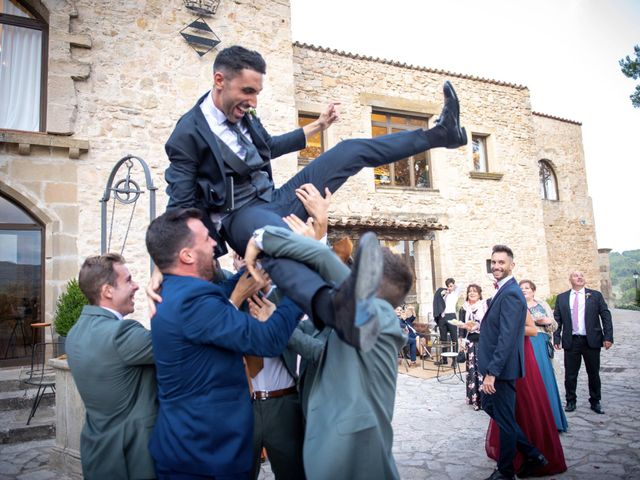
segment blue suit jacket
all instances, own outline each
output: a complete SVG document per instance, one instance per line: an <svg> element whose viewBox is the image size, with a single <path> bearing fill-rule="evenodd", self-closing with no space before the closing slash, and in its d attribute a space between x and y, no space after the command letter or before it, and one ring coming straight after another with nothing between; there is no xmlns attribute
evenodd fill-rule
<svg viewBox="0 0 640 480"><path fill-rule="evenodd" d="M484 376L488 373L501 380L513 380L524 376L524 331L527 307L525 298L513 277L501 287L491 301L487 311L482 320L477 354L480 373Z"/></svg>
<svg viewBox="0 0 640 480"><path fill-rule="evenodd" d="M253 415L242 355L277 356L282 352L302 312L286 298L267 322L260 322L234 307L228 300L228 291L222 286L191 277L166 275L162 290L163 300L152 323L152 338L157 372L159 411L149 448L157 466L164 469L193 474L238 476L251 470L252 454Z"/></svg>

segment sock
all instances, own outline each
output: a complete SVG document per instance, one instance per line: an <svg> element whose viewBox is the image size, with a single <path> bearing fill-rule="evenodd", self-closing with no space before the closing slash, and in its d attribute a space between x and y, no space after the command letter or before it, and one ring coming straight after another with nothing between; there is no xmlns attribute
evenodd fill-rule
<svg viewBox="0 0 640 480"><path fill-rule="evenodd" d="M332 300L332 290L329 286L321 288L317 291L312 300L312 312L313 310L312 320L315 326L318 330L322 330L326 326L332 327L335 325L334 316L334 310Z"/></svg>

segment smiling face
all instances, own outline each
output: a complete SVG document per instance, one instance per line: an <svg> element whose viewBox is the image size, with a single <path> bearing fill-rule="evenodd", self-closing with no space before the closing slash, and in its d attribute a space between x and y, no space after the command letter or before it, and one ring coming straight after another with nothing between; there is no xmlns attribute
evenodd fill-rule
<svg viewBox="0 0 640 480"><path fill-rule="evenodd" d="M468 300L470 303L474 303L478 301L480 299L480 295L478 291L475 287L469 287L467 295Z"/></svg>
<svg viewBox="0 0 640 480"><path fill-rule="evenodd" d="M135 302L134 298L135 294L139 287L132 279L131 275L126 265L120 263L116 263L112 266L117 275L115 281L115 285L104 285L104 298L108 302L104 305L115 310L124 316L134 311Z"/></svg>
<svg viewBox="0 0 640 480"><path fill-rule="evenodd" d="M216 71L214 74L214 85L213 98L214 104L218 109L224 113L228 121L232 123L236 123L241 120L247 111L257 106L257 96L262 91L263 85L263 74L253 70L245 68L235 73L226 70Z"/></svg>
<svg viewBox="0 0 640 480"><path fill-rule="evenodd" d="M209 231L199 219L188 219L188 225L192 233L192 244L189 248L195 257L196 268L198 276L205 280L211 280L214 276L215 271L214 254L214 248L216 243L209 235Z"/></svg>
<svg viewBox="0 0 640 480"><path fill-rule="evenodd" d="M506 252L499 251L492 254L491 261L491 267L492 273L496 281L499 281L511 275L513 268L515 265L512 259Z"/></svg>

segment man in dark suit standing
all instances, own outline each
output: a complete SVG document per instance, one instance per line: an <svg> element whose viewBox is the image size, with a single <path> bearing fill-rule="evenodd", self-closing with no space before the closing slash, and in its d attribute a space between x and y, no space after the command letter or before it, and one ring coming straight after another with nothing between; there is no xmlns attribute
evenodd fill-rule
<svg viewBox="0 0 640 480"><path fill-rule="evenodd" d="M526 458L518 472L519 477L529 476L548 462L538 449L530 443L516 422L515 415L515 380L524 376L524 331L527 308L525 299L512 274L514 265L512 249L504 245L495 245L492 252L491 266L497 290L481 323L478 357L479 370L483 377L481 407L498 424L500 431L500 453L496 471L486 480L515 479L513 461L518 449Z"/></svg>
<svg viewBox="0 0 640 480"><path fill-rule="evenodd" d="M273 183L270 161L278 156L305 148L306 137L325 129L338 118L334 105L330 105L316 122L283 135L271 137L262 126L254 112L266 70L266 63L259 53L235 45L219 52L214 63L213 90L199 99L196 105L179 120L165 147L170 161L164 176L168 184L169 208L199 208L204 212L203 221L218 244L217 255L225 254L224 239L243 257L247 242L255 230L268 225L287 227L281 217L293 213L304 221L309 216L295 194L303 184L311 183L321 192L334 192L350 177L364 168L387 164L436 147L457 148L467 143L466 131L459 126L459 102L449 81L444 86L445 106L433 129L402 132L372 139L355 139L344 141L318 157L277 190ZM305 312L314 311L312 317L319 327L318 317L336 329L343 339L358 347L360 337L351 317L352 308L343 308L338 301L334 302L334 310L318 312L313 300L328 296L328 291L320 292L308 280L309 268L291 260L286 270L299 286L296 297L291 297ZM262 266L271 274L273 262L266 262Z"/></svg>
<svg viewBox="0 0 640 480"><path fill-rule="evenodd" d="M558 327L554 334L554 344L556 349L560 349L561 344L564 352L566 404L565 411L570 412L576 410L576 386L582 358L584 358L588 379L590 409L601 415L605 413L601 405L601 383L599 374L600 364L600 352L603 345L607 350L613 345L613 330L611 314L602 294L598 291L585 288L585 282L584 275L579 271L575 271L570 274L569 280L572 285L571 289L558 295L556 301L554 315Z"/></svg>
<svg viewBox="0 0 640 480"><path fill-rule="evenodd" d="M151 429L155 423L157 407L155 370L150 331L136 321L122 318L134 311L134 296L138 288L120 255L110 253L105 255L88 257L82 265L79 275L79 286L91 304L84 307L80 317L67 336L66 349L70 369L86 410L86 417L80 440L81 460L84 479L155 479L154 465L148 447Z"/></svg>

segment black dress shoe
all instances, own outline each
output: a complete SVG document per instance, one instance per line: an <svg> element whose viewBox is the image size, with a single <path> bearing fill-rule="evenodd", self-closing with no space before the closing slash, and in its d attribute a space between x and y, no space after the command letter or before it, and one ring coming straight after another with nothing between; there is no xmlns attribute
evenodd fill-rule
<svg viewBox="0 0 640 480"><path fill-rule="evenodd" d="M547 459L541 454L537 455L538 456L528 458L524 461L517 473L519 478L525 478L533 475L543 468L549 463Z"/></svg>
<svg viewBox="0 0 640 480"><path fill-rule="evenodd" d="M574 402L567 402L566 406L565 407L565 412L572 412L576 410L576 403Z"/></svg>
<svg viewBox="0 0 640 480"><path fill-rule="evenodd" d="M485 479L486 480L505 480L503 479L510 480L515 480L515 476L513 475L508 475L504 474L498 470L497 469L492 473L493 474Z"/></svg>
<svg viewBox="0 0 640 480"><path fill-rule="evenodd" d="M334 314L334 328L342 340L359 349L366 351L373 347L379 333L380 326L371 313L371 299L377 292L383 271L383 259L381 249L375 234L371 232L367 232L361 237L350 276L345 280L335 292L332 299Z"/></svg>
<svg viewBox="0 0 640 480"><path fill-rule="evenodd" d="M605 412L602 408L600 402L598 402L594 404L591 404L591 410L598 414L604 414Z"/></svg>
<svg viewBox="0 0 640 480"><path fill-rule="evenodd" d="M444 98L444 106L439 118L437 119L436 124L445 128L446 132L446 148L454 149L467 144L467 136L465 128L460 127L459 112L459 102L457 96L453 87L449 81L445 81L443 88Z"/></svg>

